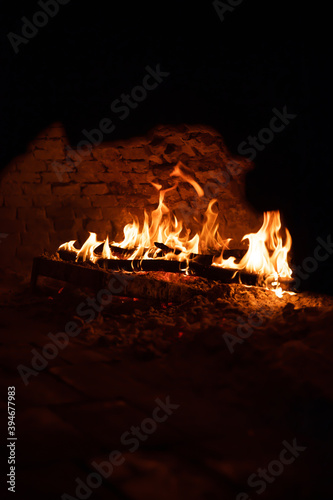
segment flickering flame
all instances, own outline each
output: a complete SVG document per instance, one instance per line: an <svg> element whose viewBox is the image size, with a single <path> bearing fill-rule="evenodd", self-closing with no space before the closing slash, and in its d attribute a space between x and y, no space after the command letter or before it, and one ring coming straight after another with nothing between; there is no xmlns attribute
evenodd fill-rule
<svg viewBox="0 0 333 500"><path fill-rule="evenodd" d="M279 285L279 278L291 278L292 272L289 266L287 257L291 246L291 237L287 228L282 231L279 211L265 212L262 226L257 233L246 234L241 241L248 241L248 250L242 259L237 263L235 256L224 259L223 255L231 240L222 238L218 230L219 226L217 221L218 213L216 206L217 200L211 200L205 213L201 230L193 235L190 229L170 211L165 200L168 193L176 189L180 180L191 184L200 198L204 193L201 187L189 174L184 172L184 167L179 161L170 175L178 178L175 184L163 190L161 185L152 183L159 193L159 202L157 208L149 214L144 209L144 218L142 228L137 218L123 227L123 241L110 243L108 237L103 241L98 241L96 233L91 233L80 249L76 248L74 239L60 246L58 250L67 250L76 254L76 260L89 260L94 263L101 259L112 259L125 258L129 260L156 259L160 258L188 263L194 254L208 254L213 255L213 265L231 269L237 271L242 270L257 274L261 277L261 281L275 291L277 295L281 297L282 291ZM156 247L155 242L165 245L164 253ZM129 251L123 256L117 255L117 249Z"/></svg>
<svg viewBox="0 0 333 500"><path fill-rule="evenodd" d="M281 233L281 223L279 210L278 211L265 212L263 224L257 233L246 234L241 241L248 240L249 244L248 250L242 259L236 264L235 257L223 258L223 249L219 257L214 259L213 265L228 268L240 270L245 269L246 271L259 274L265 282L277 287L279 278L291 278L292 272L288 264L287 256L290 249L292 240L288 229L285 229L285 239L284 243Z"/></svg>
<svg viewBox="0 0 333 500"><path fill-rule="evenodd" d="M173 172L169 175L179 177L184 180L184 181L189 183L193 186L197 193L200 197L204 195L204 192L200 185L189 175L185 174L181 169L182 166L184 168L183 164L180 161L174 168Z"/></svg>

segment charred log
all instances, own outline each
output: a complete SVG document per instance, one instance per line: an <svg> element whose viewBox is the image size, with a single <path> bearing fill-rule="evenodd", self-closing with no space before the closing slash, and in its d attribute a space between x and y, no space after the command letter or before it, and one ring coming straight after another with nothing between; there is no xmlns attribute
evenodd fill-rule
<svg viewBox="0 0 333 500"><path fill-rule="evenodd" d="M212 264L214 257L220 255L220 253L214 254L201 254L191 253L188 258L197 262L203 265L208 266ZM230 257L235 257L236 261L239 261L245 255L247 250L243 249L227 249L223 251L223 256L226 260ZM154 245L161 250L164 255L171 253L178 255L181 253L181 250L172 248L162 243L154 242Z"/></svg>

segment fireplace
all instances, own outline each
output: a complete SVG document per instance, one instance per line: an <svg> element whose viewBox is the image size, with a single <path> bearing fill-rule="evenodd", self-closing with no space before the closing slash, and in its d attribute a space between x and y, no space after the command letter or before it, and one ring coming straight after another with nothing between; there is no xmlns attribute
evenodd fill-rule
<svg viewBox="0 0 333 500"><path fill-rule="evenodd" d="M85 262L119 270L161 270L195 274L212 279L265 285L281 295L282 287L292 287L292 271L287 260L292 241L288 228L281 228L280 212L276 211L263 213L263 219L246 203L244 195L244 179L252 164L244 156L232 157L219 133L213 129L203 125L157 126L145 136L126 141L97 145L89 142L77 151L70 147L63 128L58 123L41 133L29 146L27 152L13 160L2 180L2 187L5 194L2 212L7 219L8 240L6 244L7 258L2 260L6 267L30 273L32 258L43 252L59 255L61 260ZM32 279L35 284L41 269L35 265Z"/></svg>
<svg viewBox="0 0 333 500"><path fill-rule="evenodd" d="M220 134L215 130L204 125L157 126L144 137L96 145L80 154L69 145L62 124L55 124L44 131L30 144L26 153L15 158L7 168L2 178L3 205L0 210L3 231L6 235L6 244L2 246L2 265L27 274L31 271L32 258L44 251L55 252L59 245L69 240L78 240L82 244L91 231L100 239L116 239L122 236L124 226L132 222L134 216L142 225L144 211L151 212L158 206L158 190L155 184L164 183L164 188L170 187L175 178L172 174L178 162L198 186L203 185L199 194L184 178L167 197L167 203L171 205L180 222L192 227L192 231L200 227L209 204L215 199L219 207L218 222L220 231L239 242L244 234L256 231L262 222L262 215L253 210L244 198L244 181L246 172L252 167L250 161L241 157L233 158L227 149Z"/></svg>
<svg viewBox="0 0 333 500"><path fill-rule="evenodd" d="M163 12L155 4L115 5L112 17L106 17L103 3L86 6L58 0L43 0L30 12L27 1L8 18L6 63L7 87L0 96L5 126L1 129L0 228L0 352L4 410L8 413L8 457L5 465L9 488L17 490L18 496L55 500L89 498L139 500L227 499L248 500L255 498L309 500L331 498L332 440L332 252L327 125L323 117L327 111L325 43L317 50L301 36L294 36L300 13L292 21L289 6L265 4L258 10L248 2L168 3Z"/></svg>

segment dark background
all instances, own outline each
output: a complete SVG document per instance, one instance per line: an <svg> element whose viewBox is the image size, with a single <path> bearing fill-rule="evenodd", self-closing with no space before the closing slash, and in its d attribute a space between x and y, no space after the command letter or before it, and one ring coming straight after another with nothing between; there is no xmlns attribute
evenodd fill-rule
<svg viewBox="0 0 333 500"><path fill-rule="evenodd" d="M71 0L68 4L59 6L59 13L27 43L20 45L16 55L7 37L8 31L21 35L23 15L31 20L36 11L41 9L37 2L17 1L1 7L1 83L0 106L1 119L0 142L0 163L4 168L12 158L21 153L39 131L55 121L63 122L73 147L82 139L81 130L97 127L103 117L113 117L109 107L113 100L142 82L147 64L154 68L158 64L171 75L121 123L107 140L141 135L158 123L206 123L221 132L229 149L236 155L238 146L250 134L255 135L270 122L273 107L282 111L284 106L297 116L255 159L255 169L247 176L247 198L259 211L279 209L293 237L293 262L302 266L303 259L312 255L319 235L325 240L331 234L332 188L329 159L330 121L330 62L329 7L301 2L245 0L231 12L226 12L222 23L211 1L127 2L117 5L97 0L85 4ZM302 283L303 288L333 293L331 257Z"/></svg>

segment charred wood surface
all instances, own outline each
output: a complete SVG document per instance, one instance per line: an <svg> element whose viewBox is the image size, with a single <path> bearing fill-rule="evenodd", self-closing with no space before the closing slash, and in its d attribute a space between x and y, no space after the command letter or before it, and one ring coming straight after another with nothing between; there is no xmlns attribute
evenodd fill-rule
<svg viewBox="0 0 333 500"><path fill-rule="evenodd" d="M61 249L58 253L61 261L51 259L39 258L35 258L34 263L32 277L31 281L33 286L36 282L35 276L39 274L70 282L76 286L85 287L100 288L100 284L106 276L97 274L106 272L125 273L140 273L140 279L144 285L142 272L148 273L153 272L160 272L176 274L184 274L186 267L186 263L174 260L154 259L133 260L125 259L105 259L101 258L94 264L88 261L87 264L80 261L75 262L76 253ZM237 283L254 286L265 285L260 280L259 275L242 270L238 270L203 264L192 259L188 264L187 275L196 276L211 281L228 284ZM280 279L279 282L282 290L292 290L294 285L293 279ZM59 267L60 271L60 275L54 274L53 270L57 267L55 263L48 266L47 262L69 264L70 267ZM138 287L139 298L143 296L140 291L140 287ZM80 271L71 270L71 266ZM149 294L146 290L147 296L155 296ZM69 279L67 279L67 271L69 274ZM53 269L48 272L48 268ZM82 278L82 273L86 276Z"/></svg>
<svg viewBox="0 0 333 500"><path fill-rule="evenodd" d="M87 288L97 293L103 289L110 290L114 293L120 296L156 299L165 302L183 302L195 296L204 294L204 290L192 282L190 277L179 275L179 282L173 282L167 279L165 273L143 273L139 272L130 274L123 271L115 271L69 262L41 257L36 257L33 262L33 269L31 279L31 285L35 288L39 276L42 276L66 282L83 289ZM115 292L109 287L112 282ZM190 281L186 284L187 279Z"/></svg>
<svg viewBox="0 0 333 500"><path fill-rule="evenodd" d="M214 257L220 255L220 253L214 254L201 254L191 253L189 257L190 259L207 266L211 265ZM223 256L226 260L230 257L235 257L236 260L240 260L246 253L246 249L227 249L223 251ZM181 250L172 248L162 243L154 242L154 245L161 250L164 255L171 253L178 255L181 253Z"/></svg>

